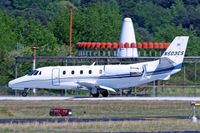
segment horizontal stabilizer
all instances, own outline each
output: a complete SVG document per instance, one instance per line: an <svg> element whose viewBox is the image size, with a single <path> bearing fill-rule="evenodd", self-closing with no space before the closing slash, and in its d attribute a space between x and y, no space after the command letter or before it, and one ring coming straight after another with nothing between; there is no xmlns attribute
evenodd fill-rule
<svg viewBox="0 0 200 133"><path fill-rule="evenodd" d="M169 80L170 79L170 75L166 76L163 80Z"/></svg>

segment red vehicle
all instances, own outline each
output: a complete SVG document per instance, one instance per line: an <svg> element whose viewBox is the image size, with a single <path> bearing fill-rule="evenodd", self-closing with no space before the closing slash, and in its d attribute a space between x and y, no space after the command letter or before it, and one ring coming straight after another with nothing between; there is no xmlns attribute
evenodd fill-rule
<svg viewBox="0 0 200 133"><path fill-rule="evenodd" d="M51 109L50 110L49 115L52 116L68 116L72 115L72 110L71 109L63 108L53 108Z"/></svg>

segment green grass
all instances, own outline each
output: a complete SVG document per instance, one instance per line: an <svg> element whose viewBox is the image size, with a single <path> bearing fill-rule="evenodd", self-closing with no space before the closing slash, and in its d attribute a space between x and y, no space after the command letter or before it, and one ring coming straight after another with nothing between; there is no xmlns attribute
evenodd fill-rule
<svg viewBox="0 0 200 133"><path fill-rule="evenodd" d="M71 108L73 112L73 118L83 118L122 117L134 117L138 116L142 117L149 116L191 116L192 112L190 102L180 101L1 101L0 108L0 118L41 118L50 117L49 112L50 108L57 107L62 107ZM150 121L132 121L106 122L72 123L45 123L41 124L37 123L17 124L0 124L0 132L81 132L88 132L107 131L111 132L128 131L168 131L175 130L180 131L185 130L189 131L194 130L200 130L200 122L192 123L191 120L162 119L157 119ZM197 108L197 115L200 115L200 109Z"/></svg>
<svg viewBox="0 0 200 133"><path fill-rule="evenodd" d="M0 118L33 118L37 117L39 118L50 117L49 115L49 111L51 108L58 107L62 107L71 108L73 111L73 116L71 117L79 118L96 117L100 118L101 117L123 117L146 116L150 116L177 115L189 115L191 112L190 102L185 102L165 101L1 101L0 108Z"/></svg>
<svg viewBox="0 0 200 133"><path fill-rule="evenodd" d="M59 133L63 132L118 132L122 131L127 132L136 131L134 132L139 132L144 131L142 132L148 131L152 132L167 131L199 131L200 129L200 122L194 123L193 123L189 120L157 120L155 121L132 121L112 122L99 122L79 123L46 123L38 124L40 123L16 124L0 124L0 132L37 132L50 133L50 132L54 133L59 132Z"/></svg>

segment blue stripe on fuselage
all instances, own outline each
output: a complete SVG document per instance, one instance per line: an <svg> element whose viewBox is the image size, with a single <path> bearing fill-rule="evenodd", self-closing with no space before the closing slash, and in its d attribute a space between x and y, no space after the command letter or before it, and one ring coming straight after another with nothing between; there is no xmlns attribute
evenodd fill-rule
<svg viewBox="0 0 200 133"><path fill-rule="evenodd" d="M161 69L153 71L147 72L146 73L147 76L155 75L167 73L173 70L177 69L181 69L182 68L182 64L182 63L175 66L168 68ZM114 75L110 75L100 76L99 79L104 79L119 78L124 78L137 77L141 77L139 76L131 76L129 72L128 74L124 74Z"/></svg>
<svg viewBox="0 0 200 133"><path fill-rule="evenodd" d="M181 69L182 68L182 64L182 63L175 66L169 68L161 69L150 72L146 72L147 76L154 75L167 73L173 70L177 69Z"/></svg>

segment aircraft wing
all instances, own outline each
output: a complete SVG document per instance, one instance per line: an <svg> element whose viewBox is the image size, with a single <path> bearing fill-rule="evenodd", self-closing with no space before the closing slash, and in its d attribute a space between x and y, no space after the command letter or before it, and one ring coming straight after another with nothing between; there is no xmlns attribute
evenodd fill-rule
<svg viewBox="0 0 200 133"><path fill-rule="evenodd" d="M114 89L106 86L99 85L94 83L86 82L78 82L76 83L80 85L80 86L88 88L88 90L92 90L94 88L98 88L110 91L115 92L116 92Z"/></svg>

